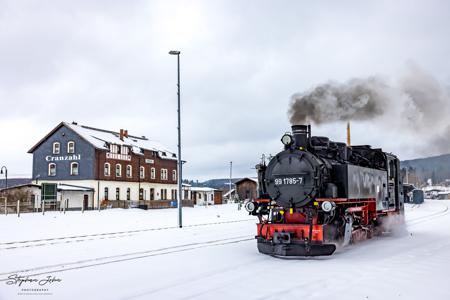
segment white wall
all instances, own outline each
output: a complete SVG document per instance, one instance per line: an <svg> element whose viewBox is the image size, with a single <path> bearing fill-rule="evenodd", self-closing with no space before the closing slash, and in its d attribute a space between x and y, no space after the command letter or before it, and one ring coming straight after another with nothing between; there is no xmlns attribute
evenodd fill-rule
<svg viewBox="0 0 450 300"><path fill-rule="evenodd" d="M130 188L130 200L135 201L139 201L139 186L144 189L144 200L150 200L150 188L155 188L155 200L161 200L161 189L167 189L167 200L173 200L171 192L172 189L177 190L177 184L166 184L148 183L144 183L130 182L103 181L91 180L83 180L75 181L77 180L63 181L52 181L46 180L44 181L38 181L38 184L45 182L66 184L71 185L93 188L95 192L93 194L89 192L89 207L97 207L97 202L101 203L104 198L104 191L105 187L108 187L108 198L112 201L116 199L116 188L120 188L120 200L126 200L127 188ZM59 196L57 200L60 200Z"/></svg>
<svg viewBox="0 0 450 300"><path fill-rule="evenodd" d="M68 208L81 208L83 204L84 196L84 195L88 195L88 205L91 209L91 207L93 192L71 191L60 191L62 192L58 193L58 199L63 202L61 202L61 208L64 204L64 200L68 199ZM86 210L88 207L85 207Z"/></svg>
<svg viewBox="0 0 450 300"><path fill-rule="evenodd" d="M197 205L206 205L206 199L209 205L214 205L214 191L209 192L197 191L196 194L196 201Z"/></svg>

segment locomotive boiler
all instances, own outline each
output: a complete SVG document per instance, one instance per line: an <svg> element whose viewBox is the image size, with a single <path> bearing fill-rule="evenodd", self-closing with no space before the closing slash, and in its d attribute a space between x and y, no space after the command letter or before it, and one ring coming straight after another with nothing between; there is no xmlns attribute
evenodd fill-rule
<svg viewBox="0 0 450 300"><path fill-rule="evenodd" d="M311 127L306 125L293 125L291 133L284 134L281 139L285 149L269 159L267 165L265 159L256 166L258 173L258 199L247 203L246 208L249 213L258 217L257 232L256 238L258 249L261 253L278 256L310 256L331 255L339 244L344 246L391 230L391 226L403 222L404 207L402 181L400 177L399 159L394 155L366 145L353 146L331 141L326 137L311 136Z"/></svg>

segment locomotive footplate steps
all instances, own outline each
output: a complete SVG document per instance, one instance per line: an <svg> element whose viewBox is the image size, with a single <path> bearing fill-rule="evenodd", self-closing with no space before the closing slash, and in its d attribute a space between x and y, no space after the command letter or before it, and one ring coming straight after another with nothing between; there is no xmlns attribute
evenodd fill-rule
<svg viewBox="0 0 450 300"><path fill-rule="evenodd" d="M260 253L277 256L325 256L332 255L335 251L337 247L333 244L313 244L307 245L305 242L297 243L293 241L289 244L276 244L271 241L268 241L262 238L257 238L257 246Z"/></svg>

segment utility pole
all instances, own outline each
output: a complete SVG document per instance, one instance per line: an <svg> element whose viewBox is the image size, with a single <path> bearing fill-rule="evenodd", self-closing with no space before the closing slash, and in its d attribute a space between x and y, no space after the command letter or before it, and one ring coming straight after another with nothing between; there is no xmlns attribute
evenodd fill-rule
<svg viewBox="0 0 450 300"><path fill-rule="evenodd" d="M232 161L230 161L230 171L229 186L229 201L231 201L232 195Z"/></svg>

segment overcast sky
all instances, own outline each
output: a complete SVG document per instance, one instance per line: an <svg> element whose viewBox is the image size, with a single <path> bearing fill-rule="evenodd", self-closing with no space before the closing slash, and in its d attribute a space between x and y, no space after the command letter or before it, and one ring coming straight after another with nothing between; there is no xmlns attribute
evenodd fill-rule
<svg viewBox="0 0 450 300"><path fill-rule="evenodd" d="M168 55L169 49L181 50L182 128L183 158L187 160L183 177L193 179L223 178L229 175L229 162L233 160L235 176L255 176L254 167L262 153L273 154L281 150L280 136L291 128L287 113L291 95L330 80L344 82L355 77L381 76L393 81L411 64L417 65L444 85L450 84L450 1L159 1L0 1L0 164L8 167L10 177L31 176L32 160L27 151L61 121L76 121L81 124L113 130L126 129L132 134L143 135L159 141L176 151L176 57ZM352 143L357 144L371 144L395 153L403 159L435 154L413 147L422 141L409 139L394 129L389 131L373 122L356 122L352 122ZM313 134L330 136L334 140L345 141L345 123L313 126Z"/></svg>

